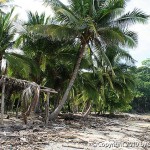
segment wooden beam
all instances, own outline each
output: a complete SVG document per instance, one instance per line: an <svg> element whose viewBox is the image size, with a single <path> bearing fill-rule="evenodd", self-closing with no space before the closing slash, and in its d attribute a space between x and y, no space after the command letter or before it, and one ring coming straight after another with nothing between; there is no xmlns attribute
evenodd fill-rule
<svg viewBox="0 0 150 150"><path fill-rule="evenodd" d="M5 78L1 79L3 80L2 83L2 89L1 102L1 124L5 123L3 122L4 114L4 106L5 92Z"/></svg>
<svg viewBox="0 0 150 150"><path fill-rule="evenodd" d="M41 88L40 91L43 92L48 93L52 93L57 94L58 92L53 89L49 88L43 88L45 89Z"/></svg>

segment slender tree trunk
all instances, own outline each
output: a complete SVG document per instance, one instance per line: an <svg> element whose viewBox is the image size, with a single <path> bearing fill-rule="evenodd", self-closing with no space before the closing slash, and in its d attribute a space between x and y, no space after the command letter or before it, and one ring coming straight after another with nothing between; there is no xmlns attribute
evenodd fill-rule
<svg viewBox="0 0 150 150"><path fill-rule="evenodd" d="M18 120L18 112L20 100L20 97L17 102L16 113L16 117Z"/></svg>
<svg viewBox="0 0 150 150"><path fill-rule="evenodd" d="M87 103L85 103L82 110L82 115L85 113L87 105Z"/></svg>
<svg viewBox="0 0 150 150"><path fill-rule="evenodd" d="M84 113L83 118L86 119L90 113L91 109L91 106L93 105L90 104L86 112Z"/></svg>
<svg viewBox="0 0 150 150"><path fill-rule="evenodd" d="M82 112L82 115L86 114L85 113L88 109L90 105L90 101L88 100L87 100L84 105Z"/></svg>
<svg viewBox="0 0 150 150"><path fill-rule="evenodd" d="M49 117L49 102L50 94L51 93L47 92L47 96L46 107L45 111L46 111L45 121L46 127L48 125Z"/></svg>
<svg viewBox="0 0 150 150"><path fill-rule="evenodd" d="M86 43L85 45L85 43L81 45L79 52L78 60L77 60L73 73L68 86L63 96L62 100L61 100L59 105L58 106L54 111L54 112L50 114L50 119L55 119L57 117L65 103L68 97L70 91L72 87L77 76L78 72L81 62L81 60L82 60L85 48Z"/></svg>
<svg viewBox="0 0 150 150"><path fill-rule="evenodd" d="M109 111L110 116L113 116L114 114L114 107L112 105L110 108L110 113Z"/></svg>
<svg viewBox="0 0 150 150"><path fill-rule="evenodd" d="M4 106L5 92L5 79L3 79L2 87L2 91L1 102L1 124L3 124L3 120L4 112Z"/></svg>
<svg viewBox="0 0 150 150"><path fill-rule="evenodd" d="M70 106L70 102L69 100L67 104L68 108L68 112L71 113L72 111Z"/></svg>

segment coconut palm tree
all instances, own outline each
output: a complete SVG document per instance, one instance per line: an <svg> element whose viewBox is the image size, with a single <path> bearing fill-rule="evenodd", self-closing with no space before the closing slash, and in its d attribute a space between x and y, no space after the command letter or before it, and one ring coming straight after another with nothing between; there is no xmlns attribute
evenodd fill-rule
<svg viewBox="0 0 150 150"><path fill-rule="evenodd" d="M11 58L13 58L16 56L12 54L14 53L9 50L10 49L11 49L14 43L15 29L13 23L16 19L16 17L12 18L12 13L13 15L14 8L13 8L10 13L4 14L5 13L0 13L0 52L1 68L1 72L2 70L1 74L6 74L6 69L7 61L10 60L10 61L14 59L9 59L10 57L10 55L14 57Z"/></svg>
<svg viewBox="0 0 150 150"><path fill-rule="evenodd" d="M28 26L34 25L47 25L51 20L51 18L45 16L45 13L39 14L37 12L33 13L32 12L28 12L28 21L23 24L23 28L25 32L22 32L21 36L18 39L18 45L22 45L21 49L22 48L26 56L28 56L36 65L36 66L38 73L37 73L33 71L30 75L30 80L31 80L44 86L51 87L52 87L59 91L59 95L58 93L56 98L55 96L55 100L51 99L51 103L54 104L54 108L58 105L58 101L62 96L62 92L65 86L66 86L66 82L70 76L71 74L71 68L72 68L75 61L78 45L75 44L71 41L52 41L52 39L47 37L40 36L33 33L31 35L28 31Z"/></svg>
<svg viewBox="0 0 150 150"><path fill-rule="evenodd" d="M9 13L5 14L4 13L0 13L0 51L1 69L1 74L6 74L7 70L9 72L8 75L11 75L12 73L12 68L14 72L18 71L18 74L22 75L24 77L28 75L31 70L29 64L30 60L26 58L20 50L15 48L15 38L16 30L14 24L17 18L17 16L13 16L14 7Z"/></svg>
<svg viewBox="0 0 150 150"><path fill-rule="evenodd" d="M10 12L5 14L6 13L0 12L0 56L1 66L0 75L2 76L2 80L5 80L2 75L10 75L10 68L15 70L19 70L19 74L21 73L25 74L28 73L29 67L25 62L25 58L23 61L23 56L12 51L12 48L15 42L14 41L15 31L16 31L13 24L16 19L16 15L15 17L12 17L12 16L14 9L14 7ZM9 100L10 92L9 94L11 87L9 87L5 90L7 90L7 93L4 97L5 89L5 81L3 82L2 91L2 98L1 111L2 116L3 116L4 111L4 99L8 100L6 101L7 103L10 99ZM4 118L2 117L2 119Z"/></svg>
<svg viewBox="0 0 150 150"><path fill-rule="evenodd" d="M50 18L45 16L45 13L43 13L39 15L37 12L33 13L30 10L28 13L28 20L21 25L19 31L18 29L19 35L19 36L16 42L18 46L20 46L23 51L26 57L27 56L31 61L32 59L33 64L35 65L34 69L30 75L29 79L37 83L41 83L42 81L41 77L43 76L41 74L43 73L46 63L45 64L47 58L44 52L47 51L46 44L50 44L50 40L46 39L48 38L39 37L35 35L31 34L28 33L26 28L30 25L35 25L39 24L42 25L46 25Z"/></svg>
<svg viewBox="0 0 150 150"><path fill-rule="evenodd" d="M121 110L125 111L130 109L131 108L130 104L134 96L133 93L135 86L134 78L132 74L129 72L130 66L123 64L119 64L121 65L116 65L114 68L115 74L116 72L116 77L112 79L113 88L109 88L109 85L106 85L105 88L105 104L107 107L110 114L114 114L115 110L117 110L121 111Z"/></svg>
<svg viewBox="0 0 150 150"><path fill-rule="evenodd" d="M124 109L125 107L129 108L129 104L133 97L134 84L134 80L133 76L129 70L133 65L135 61L128 52L123 49L118 47L119 46L113 46L113 45L109 47L108 46L105 52L113 68L113 70L115 74L115 76L114 77L110 69L110 68L107 64L103 62L101 58L101 54L97 53L97 54L94 58L95 63L96 61L96 67L101 69L95 69L95 72L98 76L97 80L97 84L96 86L101 90L99 90L101 94L101 104L106 107L107 111L111 111L109 112L113 114L114 110L123 108ZM100 109L105 109L103 108L102 108L100 105Z"/></svg>
<svg viewBox="0 0 150 150"><path fill-rule="evenodd" d="M59 113L63 106L73 85L78 73L81 61L84 56L84 53L87 47L91 49L98 49L103 55L107 60L110 66L111 66L104 52L106 45L113 43L118 44L122 46L129 46L133 47L137 44L136 37L135 33L127 30L129 25L137 23L146 23L149 16L137 9L134 10L123 15L125 8L126 4L126 0L98 0L100 1L94 0L69 0L69 4L65 5L59 0L45 0L46 5L51 5L54 11L57 23L45 26L34 26L34 30L42 35L48 36L54 39L62 40L63 39L67 40L74 39L75 41L80 43L80 47L78 53L77 60L70 81L62 99L59 105L54 112L50 116L53 120Z"/></svg>
<svg viewBox="0 0 150 150"><path fill-rule="evenodd" d="M113 68L113 70L115 74L115 76L113 75L111 70L109 66L103 61L101 53L96 52L97 55L94 55L93 59L94 63L94 69L91 67L88 68L87 71L80 71L76 82L74 85L73 89L76 89L74 93L75 97L71 100L73 101L81 107L79 107L80 111L83 105L86 106L86 104L92 104L96 111L101 112L105 110L105 111L109 111L112 113L116 110L125 110L125 107L129 108L129 104L133 97L134 82L133 79L134 79L132 75L129 71L130 67L129 64L133 66L134 60L128 52L123 49L122 49L117 46L109 46L111 47L107 47L105 52ZM128 64L129 65L127 65L121 62L124 62ZM89 105L90 109L91 105Z"/></svg>

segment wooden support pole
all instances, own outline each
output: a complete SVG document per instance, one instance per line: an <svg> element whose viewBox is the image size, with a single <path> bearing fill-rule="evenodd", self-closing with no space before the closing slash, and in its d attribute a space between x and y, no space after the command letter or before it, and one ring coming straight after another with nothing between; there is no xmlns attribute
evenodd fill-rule
<svg viewBox="0 0 150 150"><path fill-rule="evenodd" d="M46 110L45 123L47 127L49 120L49 104L50 92L47 92L47 96L46 107L45 111Z"/></svg>
<svg viewBox="0 0 150 150"><path fill-rule="evenodd" d="M1 124L5 123L3 122L4 112L4 105L5 91L5 78L3 78L3 79L2 83L3 81L2 85L2 89L1 102Z"/></svg>

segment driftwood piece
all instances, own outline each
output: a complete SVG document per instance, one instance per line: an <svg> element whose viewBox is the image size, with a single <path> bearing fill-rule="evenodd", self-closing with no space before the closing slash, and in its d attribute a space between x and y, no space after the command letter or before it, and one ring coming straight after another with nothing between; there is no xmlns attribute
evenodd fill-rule
<svg viewBox="0 0 150 150"><path fill-rule="evenodd" d="M71 148L78 149L84 149L84 147L72 145L63 145L61 146Z"/></svg>

